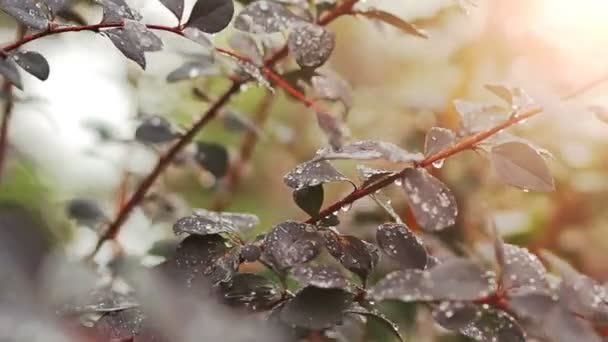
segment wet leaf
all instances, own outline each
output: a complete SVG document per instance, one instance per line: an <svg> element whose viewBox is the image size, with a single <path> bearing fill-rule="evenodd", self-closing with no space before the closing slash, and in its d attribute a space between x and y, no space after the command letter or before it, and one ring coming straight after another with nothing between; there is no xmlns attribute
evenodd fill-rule
<svg viewBox="0 0 608 342"><path fill-rule="evenodd" d="M476 320L460 330L461 333L478 341L513 342L526 342L526 334L513 317L503 311L489 308L480 310L479 316Z"/></svg>
<svg viewBox="0 0 608 342"><path fill-rule="evenodd" d="M350 306L353 299L353 295L341 289L327 289L310 286L299 291L293 299L283 306L280 313L280 319L286 323L305 328L316 330L327 328L339 322L343 317L344 313Z"/></svg>
<svg viewBox="0 0 608 342"><path fill-rule="evenodd" d="M67 206L67 212L68 216L84 224L94 224L98 223L107 219L106 215L97 203L97 202L91 199L80 198L78 199L74 199L69 202Z"/></svg>
<svg viewBox="0 0 608 342"><path fill-rule="evenodd" d="M134 308L138 306L138 304L132 296L119 293L114 291L110 288L105 287L103 288L97 289L85 295L84 298L75 298L72 302L65 305L60 312L65 313L80 313L95 312L99 313L117 311Z"/></svg>
<svg viewBox="0 0 608 342"><path fill-rule="evenodd" d="M527 145L519 142L510 142L495 147L491 149L490 159L499 178L506 183L526 190L530 190L548 192L555 190L555 184L549 170L541 156L534 150Z"/></svg>
<svg viewBox="0 0 608 342"><path fill-rule="evenodd" d="M487 84L485 88L512 106L512 110L521 110L530 107L534 105L534 101L530 97L522 88L509 86L498 84Z"/></svg>
<svg viewBox="0 0 608 342"><path fill-rule="evenodd" d="M425 156L430 156L447 148L454 144L456 137L453 131L445 128L437 127L433 127L426 133L424 152Z"/></svg>
<svg viewBox="0 0 608 342"><path fill-rule="evenodd" d="M17 68L13 62L7 58L0 58L0 74L16 87L23 90L23 87L21 77Z"/></svg>
<svg viewBox="0 0 608 342"><path fill-rule="evenodd" d="M191 288L195 285L201 284L208 284L210 280L208 276L212 274L216 271L216 267L224 267L224 265L218 265L218 260L224 257L231 252L231 248L227 246L226 241L220 235L191 235L180 242L172 259L169 259L169 263L173 268L172 272L176 274L172 278L178 281L182 281L187 288Z"/></svg>
<svg viewBox="0 0 608 342"><path fill-rule="evenodd" d="M127 58L137 63L142 69L146 69L146 61L143 47L139 43L138 41L132 40L134 39L133 35L126 30L122 28L114 28L103 31L103 32L111 41L120 52Z"/></svg>
<svg viewBox="0 0 608 342"><path fill-rule="evenodd" d="M196 162L201 166L207 170L217 178L222 178L228 170L229 164L229 157L228 152L224 146L215 143L197 142L197 151L195 157Z"/></svg>
<svg viewBox="0 0 608 342"><path fill-rule="evenodd" d="M174 232L178 235L184 233L200 235L205 235L223 233L229 233L248 230L261 223L256 215L240 213L218 212L210 211L203 209L196 209L193 215L182 218L176 222L173 228Z"/></svg>
<svg viewBox="0 0 608 342"><path fill-rule="evenodd" d="M315 161L311 161L300 164L290 172L284 176L283 180L286 185L294 189L316 186L325 183L339 181L350 181L345 176L336 169L327 161Z"/></svg>
<svg viewBox="0 0 608 342"><path fill-rule="evenodd" d="M414 25L394 15L384 11L380 10L368 10L366 11L358 11L357 14L364 16L368 18L378 20L382 22L390 25L400 30L405 33L416 36L422 38L429 38L423 30L419 29Z"/></svg>
<svg viewBox="0 0 608 342"><path fill-rule="evenodd" d="M297 189L293 191L293 198L295 203L304 211L313 218L318 218L319 213L322 207L324 196L324 192L322 184L310 187L305 187Z"/></svg>
<svg viewBox="0 0 608 342"><path fill-rule="evenodd" d="M146 27L146 25L140 22L132 20L128 20L124 23L123 28L130 36L132 41L137 43L145 52L156 52L162 50L163 46L163 42L159 37Z"/></svg>
<svg viewBox="0 0 608 342"><path fill-rule="evenodd" d="M190 17L186 25L188 27L193 27L207 33L216 33L221 31L226 28L232 19L234 12L234 5L232 0L198 0L193 7Z"/></svg>
<svg viewBox="0 0 608 342"><path fill-rule="evenodd" d="M221 285L222 294L224 299L228 304L237 306L243 305L254 311L268 309L274 306L282 297L281 289L272 281L259 275L246 273L241 273L236 275L228 282Z"/></svg>
<svg viewBox="0 0 608 342"><path fill-rule="evenodd" d="M433 317L437 323L446 329L454 331L457 331L465 327L476 320L480 314L480 310L478 306L471 303L463 302L444 301L435 307L434 308L432 313Z"/></svg>
<svg viewBox="0 0 608 342"><path fill-rule="evenodd" d="M504 244L504 263L501 267L501 279L503 288L508 291L516 289L536 290L540 290L548 288L546 277L547 271L537 257L526 249L514 245Z"/></svg>
<svg viewBox="0 0 608 342"><path fill-rule="evenodd" d="M288 45L290 53L293 55L296 61L301 67L316 68L324 64L329 58L335 46L335 35L320 25L304 22L300 22L292 26L291 34L288 36Z"/></svg>
<svg viewBox="0 0 608 342"><path fill-rule="evenodd" d="M403 185L410 206L418 224L427 231L439 231L455 224L458 211L455 199L448 187L438 179L434 177L424 169L413 169L408 169L404 172Z"/></svg>
<svg viewBox="0 0 608 342"><path fill-rule="evenodd" d="M155 116L146 117L140 125L136 128L135 135L135 139L140 142L150 144L160 144L170 142L176 139L179 135L178 133L174 132L171 123L164 117L155 115Z"/></svg>
<svg viewBox="0 0 608 342"><path fill-rule="evenodd" d="M275 268L278 272L283 272L288 268L298 264L304 263L316 257L320 253L318 235L313 232L313 227L306 224L293 221L286 221L274 226L272 230L267 234L264 240L264 248L262 256L264 260Z"/></svg>
<svg viewBox="0 0 608 342"><path fill-rule="evenodd" d="M427 252L421 240L403 224L391 223L385 223L377 229L376 237L378 245L387 255L398 262L402 269L408 269L412 268L423 269L427 266Z"/></svg>
<svg viewBox="0 0 608 342"><path fill-rule="evenodd" d="M234 21L234 27L239 30L254 33L275 33L285 29L294 21L301 20L284 6L276 2L264 0L259 0L251 3L244 8L236 17Z"/></svg>
<svg viewBox="0 0 608 342"><path fill-rule="evenodd" d="M50 68L48 63L46 59L40 54L36 52L30 51L20 51L13 55L12 57L15 62L26 71L40 80L44 81L47 80L50 72Z"/></svg>
<svg viewBox="0 0 608 342"><path fill-rule="evenodd" d="M379 252L375 246L356 237L348 235L339 235L329 231L325 236L325 244L329 253L347 269L356 274L365 282L369 275L375 267L379 258Z"/></svg>
<svg viewBox="0 0 608 342"><path fill-rule="evenodd" d="M168 83L173 83L186 80L189 80L204 76L211 76L218 75L220 71L217 66L212 64L202 63L199 61L193 61L191 62L187 62L182 65L168 74L166 79Z"/></svg>
<svg viewBox="0 0 608 342"><path fill-rule="evenodd" d="M102 22L120 22L124 19L133 20L140 20L142 19L141 15L131 8L128 5L124 0L94 0L98 3L103 7L103 17Z"/></svg>
<svg viewBox="0 0 608 342"><path fill-rule="evenodd" d="M38 1L32 0L0 0L0 9L6 13L13 17L21 23L30 28L37 30L43 30L47 28L50 23L45 13L38 5Z"/></svg>
<svg viewBox="0 0 608 342"><path fill-rule="evenodd" d="M313 160L338 160L342 159L351 160L369 160L382 159L393 162L408 162L419 161L425 158L421 153L410 153L391 143L382 141L368 140L364 140L345 144L340 149L328 148L324 148L317 151L316 156Z"/></svg>
<svg viewBox="0 0 608 342"><path fill-rule="evenodd" d="M475 263L466 259L454 258L426 270L410 269L398 271L391 273L377 283L374 287L369 290L369 295L376 300L394 299L406 302L419 301L434 301L443 300L470 301L485 297L494 291L496 286L495 281L491 274L483 270Z"/></svg>
<svg viewBox="0 0 608 342"><path fill-rule="evenodd" d="M335 75L320 75L316 76L312 76L310 80L317 97L342 102L347 112L352 108L353 102L352 92L349 84L344 80Z"/></svg>
<svg viewBox="0 0 608 342"><path fill-rule="evenodd" d="M349 288L349 284L346 278L337 268L330 266L315 266L301 265L295 267L291 272L291 277L301 284L303 287L308 286L312 286L320 288L334 288L348 290Z"/></svg>
<svg viewBox="0 0 608 342"><path fill-rule="evenodd" d="M177 17L178 21L181 21L184 9L184 0L160 0L161 3L168 9Z"/></svg>

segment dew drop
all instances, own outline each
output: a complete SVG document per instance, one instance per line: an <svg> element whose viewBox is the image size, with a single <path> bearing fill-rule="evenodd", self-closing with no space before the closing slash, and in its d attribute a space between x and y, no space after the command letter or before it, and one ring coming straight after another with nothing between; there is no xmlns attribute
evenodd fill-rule
<svg viewBox="0 0 608 342"><path fill-rule="evenodd" d="M444 159L439 159L432 163L433 167L434 167L438 169L442 168L442 167L444 163Z"/></svg>

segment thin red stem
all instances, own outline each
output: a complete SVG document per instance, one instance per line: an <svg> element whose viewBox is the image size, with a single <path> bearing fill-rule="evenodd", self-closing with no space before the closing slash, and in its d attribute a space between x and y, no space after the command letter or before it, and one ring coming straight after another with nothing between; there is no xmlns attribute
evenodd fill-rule
<svg viewBox="0 0 608 342"><path fill-rule="evenodd" d="M534 107L523 112L514 114L508 119L494 127L466 138L456 144L436 153L421 161L414 164L414 167L427 167L431 165L435 162L446 158L458 153L472 148L480 142L509 127L517 123L525 120L541 112L542 108ZM361 188L354 191L342 199L334 203L322 210L317 218L309 218L306 223L314 223L321 219L362 198L393 183L397 180L403 178L408 167L397 173L390 176L367 187Z"/></svg>

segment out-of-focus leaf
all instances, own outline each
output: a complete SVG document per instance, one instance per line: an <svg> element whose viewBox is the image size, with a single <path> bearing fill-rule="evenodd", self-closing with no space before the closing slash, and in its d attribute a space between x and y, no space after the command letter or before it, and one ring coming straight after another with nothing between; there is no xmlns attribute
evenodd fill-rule
<svg viewBox="0 0 608 342"><path fill-rule="evenodd" d="M82 198L78 198L70 201L67 206L67 212L68 216L82 223L87 224L96 224L108 218L103 211L99 206L96 201L90 199Z"/></svg>
<svg viewBox="0 0 608 342"><path fill-rule="evenodd" d="M534 150L527 145L519 142L510 142L492 148L490 156L491 161L496 172L500 179L506 183L526 190L530 190L548 192L555 190L555 186L554 181L547 166L541 156Z"/></svg>
<svg viewBox="0 0 608 342"><path fill-rule="evenodd" d="M315 161L311 161L300 164L294 169L284 176L283 180L286 185L294 189L298 189L306 187L311 187L330 182L341 181L350 181L345 176L336 169L327 161Z"/></svg>
<svg viewBox="0 0 608 342"><path fill-rule="evenodd" d="M166 79L168 83L173 83L186 80L190 80L198 77L205 76L211 76L218 75L220 71L217 66L198 61L190 61L192 62L187 62L182 65L168 74Z"/></svg>
<svg viewBox="0 0 608 342"><path fill-rule="evenodd" d="M347 112L352 108L353 102L352 92L348 83L335 75L318 75L310 78L314 91L318 97L326 99L339 101L343 104Z"/></svg>
<svg viewBox="0 0 608 342"><path fill-rule="evenodd" d="M243 305L254 311L268 309L275 305L282 297L281 289L272 281L259 275L246 273L241 273L236 275L228 282L222 284L221 288L223 297L226 302L231 305Z"/></svg>
<svg viewBox="0 0 608 342"><path fill-rule="evenodd" d="M220 178L224 176L228 170L229 164L229 157L228 152L224 146L215 143L197 142L197 151L195 157L197 163L207 170L217 178Z"/></svg>
<svg viewBox="0 0 608 342"><path fill-rule="evenodd" d="M329 114L325 112L317 112L316 115L318 125L326 136L328 140L328 142L332 149L339 149L342 147L344 138L347 130L344 126L343 121L335 116Z"/></svg>
<svg viewBox="0 0 608 342"><path fill-rule="evenodd" d="M604 106L595 105L587 107L589 108L587 109L594 114L598 119L605 123L608 123L608 109Z"/></svg>
<svg viewBox="0 0 608 342"><path fill-rule="evenodd" d="M318 235L313 232L313 227L309 225L293 221L288 221L275 225L273 228L266 236L264 240L264 248L262 256L264 260L275 268L278 272L283 272L288 268L298 264L304 263L316 257L320 253Z"/></svg>
<svg viewBox="0 0 608 342"><path fill-rule="evenodd" d="M521 110L528 107L534 105L534 101L531 98L522 88L509 86L498 84L489 84L484 87L494 94L499 97L512 106L512 110Z"/></svg>
<svg viewBox="0 0 608 342"><path fill-rule="evenodd" d="M13 55L12 57L15 62L26 71L37 78L43 81L47 80L50 72L50 68L48 63L46 59L40 54L36 52L30 51L20 51Z"/></svg>
<svg viewBox="0 0 608 342"><path fill-rule="evenodd" d="M347 269L356 274L365 282L369 275L375 267L379 258L379 252L375 246L356 237L348 235L339 235L329 231L325 236L325 245L329 253Z"/></svg>
<svg viewBox="0 0 608 342"><path fill-rule="evenodd" d="M252 214L239 213L219 212L210 211L203 209L196 209L194 215L184 217L177 221L173 227L175 234L182 234L184 233L200 235L207 235L228 232L235 232L249 230L260 223L258 217Z"/></svg>
<svg viewBox="0 0 608 342"><path fill-rule="evenodd" d="M184 36L189 39L203 47L204 47L209 50L213 49L213 44L211 41L204 32L194 27L186 27L183 31Z"/></svg>
<svg viewBox="0 0 608 342"><path fill-rule="evenodd" d="M316 330L327 328L339 322L343 317L344 313L351 305L353 298L352 294L340 289L327 289L309 286L297 293L295 297L282 307L280 314L280 319L286 323L305 328Z"/></svg>
<svg viewBox="0 0 608 342"><path fill-rule="evenodd" d="M357 14L364 16L368 18L378 20L382 22L390 25L400 30L405 33L416 36L422 38L428 38L427 34L423 30L419 29L414 25L390 13L380 10L368 10L366 11L358 11Z"/></svg>
<svg viewBox="0 0 608 342"><path fill-rule="evenodd" d="M408 162L419 161L424 158L422 154L418 153L410 153L391 143L382 141L368 140L346 143L340 149L328 148L324 148L317 151L316 156L314 160L337 160L341 159L366 160L384 159L393 162Z"/></svg>
<svg viewBox="0 0 608 342"><path fill-rule="evenodd" d="M323 185L320 184L315 186L309 187L305 187L297 189L293 191L293 198L295 203L304 211L313 218L317 218L323 203L324 195Z"/></svg>
<svg viewBox="0 0 608 342"><path fill-rule="evenodd" d="M498 106L472 102L461 100L455 100L454 105L461 118L461 129L467 134L472 134L480 132L495 126L506 119L505 108Z"/></svg>
<svg viewBox="0 0 608 342"><path fill-rule="evenodd" d="M572 312L560 306L548 312L544 312L544 318L542 328L543 333L550 341L561 342L575 341L596 342L605 341L598 334L590 321L578 317Z"/></svg>
<svg viewBox="0 0 608 342"><path fill-rule="evenodd" d="M274 33L286 29L291 23L300 19L281 4L272 1L264 0L258 0L247 5L236 17L234 21L234 27L239 30L254 33Z"/></svg>
<svg viewBox="0 0 608 342"><path fill-rule="evenodd" d="M448 187L438 179L434 177L424 169L416 169L412 168L405 171L403 181L403 187L406 193L409 204L418 224L427 231L439 231L455 224L458 211L455 199Z"/></svg>
<svg viewBox="0 0 608 342"><path fill-rule="evenodd" d="M255 40L249 34L241 32L237 32L230 37L229 44L231 48L243 56L248 58L256 65L262 65L264 61L262 53L261 53Z"/></svg>
<svg viewBox="0 0 608 342"><path fill-rule="evenodd" d="M472 261L466 259L454 258L426 270L410 269L393 272L378 282L374 287L369 290L369 295L376 300L394 299L406 302L419 301L437 301L441 300L472 301L487 296L495 290L496 284L493 275L485 271Z"/></svg>
<svg viewBox="0 0 608 342"><path fill-rule="evenodd" d="M160 2L176 16L179 21L181 21L184 9L184 0L160 0Z"/></svg>
<svg viewBox="0 0 608 342"><path fill-rule="evenodd" d="M145 118L143 121L136 129L135 134L135 139L140 142L150 144L160 144L170 142L176 139L180 135L173 131L173 128L170 122L165 117L155 115Z"/></svg>
<svg viewBox="0 0 608 342"><path fill-rule="evenodd" d="M345 276L337 269L331 266L315 266L301 265L295 267L291 272L291 276L303 286L314 286L320 288L335 288L347 290L349 289L349 284Z"/></svg>
<svg viewBox="0 0 608 342"><path fill-rule="evenodd" d="M398 262L402 269L416 268L417 269L424 269L427 264L427 252L421 240L403 224L391 223L386 223L377 228L376 238L378 245L387 255Z"/></svg>
<svg viewBox="0 0 608 342"><path fill-rule="evenodd" d="M7 58L0 58L0 74L16 87L23 90L23 87L21 77L17 68L13 62Z"/></svg>
<svg viewBox="0 0 608 342"><path fill-rule="evenodd" d="M288 38L288 45L290 53L293 55L296 61L301 67L316 68L324 64L330 57L335 45L335 35L320 25L304 22L300 22L292 26L292 30Z"/></svg>
<svg viewBox="0 0 608 342"><path fill-rule="evenodd" d="M189 19L185 26L189 27L193 27L207 33L216 33L221 31L226 28L232 19L234 12L234 7L233 0L200 0L195 3Z"/></svg>
<svg viewBox="0 0 608 342"><path fill-rule="evenodd" d="M0 0L0 9L16 19L21 23L28 27L38 30L43 30L47 28L50 23L45 13L39 5L37 0Z"/></svg>
<svg viewBox="0 0 608 342"><path fill-rule="evenodd" d="M453 145L456 138L454 132L448 129L439 127L432 127L427 133L425 140L424 154L428 157Z"/></svg>

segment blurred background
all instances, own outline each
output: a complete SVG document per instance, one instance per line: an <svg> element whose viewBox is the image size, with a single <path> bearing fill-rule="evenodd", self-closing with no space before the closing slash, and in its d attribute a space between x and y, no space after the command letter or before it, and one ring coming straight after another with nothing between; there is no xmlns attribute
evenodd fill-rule
<svg viewBox="0 0 608 342"><path fill-rule="evenodd" d="M495 103L483 84L501 82L524 88L544 109L544 113L511 131L549 150L555 157L548 161L556 181L556 192L546 194L521 191L498 182L484 157L469 151L448 159L443 167L432 171L455 192L460 210L459 223L446 237L470 244L483 234L485 219L490 214L507 240L536 249L545 248L569 259L580 270L603 281L608 280L608 213L603 205L608 201L608 125L601 120L604 105L607 109L608 65L604 57L608 52L608 2L601 0L436 0L414 1L366 0L363 5L384 9L421 27L430 35L428 40L407 36L395 29L359 18L344 17L329 26L337 36L336 50L326 67L348 81L353 90L354 103L346 121L354 140L375 139L392 142L410 151L421 151L426 131L436 125L458 130L458 117L452 103L455 98ZM93 198L111 218L125 188L132 188L154 165L159 151L131 141L142 115L162 115L181 129L200 116L209 105L192 91L199 88L214 97L228 84L218 76L202 77L191 81L167 83L167 75L181 65L198 46L160 31L165 44L165 51L148 54L148 69L143 71L122 56L108 40L88 31L53 36L33 42L28 48L43 53L51 65L51 76L46 83L24 74L25 92L18 92L9 131L10 151L0 187L0 202L20 204L43 216L53 237L75 258L88 254L97 240L97 230L77 224L66 215L66 203L75 198ZM143 256L159 240L172 236L170 228L175 219L190 213L190 207L254 213L261 218L260 233L281 220L306 218L292 201L291 192L281 178L297 164L309 159L326 142L311 112L279 91L269 99L265 89L251 85L229 104L227 111L256 123L257 142L250 160L239 171L240 180L230 194L224 181L185 161L169 168L154 189L152 196L130 218L117 240L127 255ZM196 140L227 146L231 160L237 160L248 129L233 123L227 114L204 129ZM176 21L167 9L154 0L126 1L142 14L146 23L170 25ZM366 236L366 226L357 222L368 208L364 200L342 215L340 230ZM97 22L101 16L100 9L83 0L75 8L89 22ZM2 41L12 41L16 30L12 18L0 16ZM389 189L397 212L406 217L405 197L397 188ZM325 203L346 195L351 188L331 185ZM218 46L226 46L233 28L212 37ZM341 170L355 178L354 164L342 163ZM194 1L187 1L187 13Z"/></svg>

